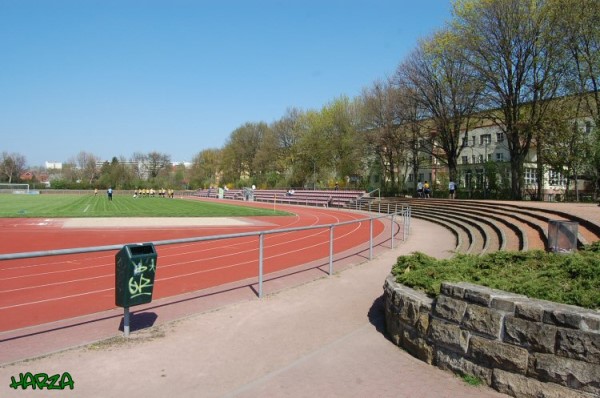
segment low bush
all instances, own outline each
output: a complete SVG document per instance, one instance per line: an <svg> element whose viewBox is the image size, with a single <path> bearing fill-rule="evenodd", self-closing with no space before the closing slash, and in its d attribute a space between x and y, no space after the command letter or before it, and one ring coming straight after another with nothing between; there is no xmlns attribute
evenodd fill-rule
<svg viewBox="0 0 600 398"><path fill-rule="evenodd" d="M419 252L399 257L392 270L397 282L424 292L433 298L439 294L441 282L468 282L501 290L525 295L529 297L594 309L600 309L600 242L596 242L575 253L567 254L548 253L543 251L514 252L500 251L480 256L459 254L450 259L438 260Z"/></svg>

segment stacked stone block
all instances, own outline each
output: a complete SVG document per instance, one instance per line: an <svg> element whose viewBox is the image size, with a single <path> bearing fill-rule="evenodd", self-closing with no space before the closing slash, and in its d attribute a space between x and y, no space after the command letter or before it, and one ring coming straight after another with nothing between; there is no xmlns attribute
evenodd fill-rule
<svg viewBox="0 0 600 398"><path fill-rule="evenodd" d="M389 275L385 282L384 289L386 329L393 342L421 360L461 375L474 375L496 390L517 397L559 397L563 398L578 397L585 398L600 397L600 312L581 308L544 301L468 283L443 283L438 299L434 300L422 293L396 283L393 276Z"/></svg>

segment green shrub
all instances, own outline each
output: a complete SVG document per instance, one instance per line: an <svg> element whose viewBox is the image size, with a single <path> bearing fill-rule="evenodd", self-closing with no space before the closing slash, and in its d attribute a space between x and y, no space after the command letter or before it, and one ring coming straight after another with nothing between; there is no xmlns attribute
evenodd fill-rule
<svg viewBox="0 0 600 398"><path fill-rule="evenodd" d="M459 254L450 259L438 260L418 252L408 256L400 256L392 270L397 282L424 292L433 298L439 294L441 282L468 282L493 288L525 295L529 297L594 309L600 309L600 243L596 242L585 247L579 252L568 254L547 253L542 251L515 252L501 251L481 256Z"/></svg>

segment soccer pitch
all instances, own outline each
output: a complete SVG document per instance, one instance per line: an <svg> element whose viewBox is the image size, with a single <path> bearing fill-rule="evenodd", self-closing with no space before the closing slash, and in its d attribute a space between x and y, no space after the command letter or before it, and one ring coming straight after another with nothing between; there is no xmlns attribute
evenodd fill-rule
<svg viewBox="0 0 600 398"><path fill-rule="evenodd" d="M44 195L7 194L0 196L0 218L64 218L87 217L232 217L290 215L290 213L269 209L238 206L232 204L208 202L193 200L162 198L133 198L132 196L115 194L112 201L108 200L106 194L99 194L95 196L91 193L87 195L50 194Z"/></svg>

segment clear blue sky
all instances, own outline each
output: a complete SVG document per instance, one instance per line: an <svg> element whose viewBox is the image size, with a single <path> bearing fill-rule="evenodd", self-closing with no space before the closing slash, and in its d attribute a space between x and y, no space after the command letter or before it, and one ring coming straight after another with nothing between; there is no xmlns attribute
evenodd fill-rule
<svg viewBox="0 0 600 398"><path fill-rule="evenodd" d="M343 95L354 98L375 81L391 75L408 52L415 48L417 41L443 26L450 17L450 0L331 0L239 0L0 0L0 152L18 153L25 156L30 166L41 166L46 161L66 162L82 151L90 152L104 160L121 155L129 159L133 153L156 151L170 155L173 161L189 161L203 149L223 147L233 130L247 122L272 122L281 118L288 108L318 109Z"/></svg>

